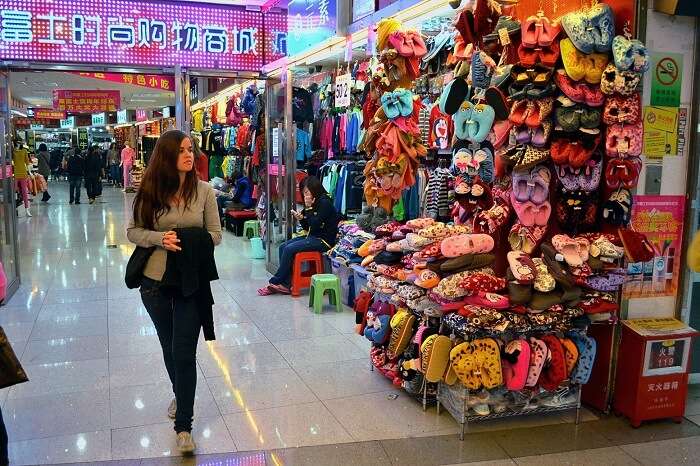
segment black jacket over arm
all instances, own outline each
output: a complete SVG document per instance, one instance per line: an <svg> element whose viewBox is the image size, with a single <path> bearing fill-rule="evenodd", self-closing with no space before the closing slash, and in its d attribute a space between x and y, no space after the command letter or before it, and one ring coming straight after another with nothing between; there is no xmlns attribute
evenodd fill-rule
<svg viewBox="0 0 700 466"><path fill-rule="evenodd" d="M303 212L304 217L300 222L301 226L310 233L309 235L323 240L330 249L336 244L338 230L339 216L331 200L326 196L322 196L314 203L313 207L305 209Z"/></svg>
<svg viewBox="0 0 700 466"><path fill-rule="evenodd" d="M214 302L210 282L219 278L214 258L214 245L211 235L206 229L199 227L179 228L174 230L177 234L182 250L178 252L169 251L167 256L166 269L162 279L162 284L179 289L185 298L194 297L196 302L203 329L205 340L215 340L212 306Z"/></svg>

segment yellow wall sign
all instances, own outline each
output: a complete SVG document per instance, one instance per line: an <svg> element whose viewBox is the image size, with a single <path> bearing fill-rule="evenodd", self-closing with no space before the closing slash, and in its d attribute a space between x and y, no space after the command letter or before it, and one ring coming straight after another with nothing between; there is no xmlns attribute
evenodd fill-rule
<svg viewBox="0 0 700 466"><path fill-rule="evenodd" d="M677 154L678 134L678 109L670 107L659 107L645 106L643 114L644 138L644 153L647 157L656 158Z"/></svg>

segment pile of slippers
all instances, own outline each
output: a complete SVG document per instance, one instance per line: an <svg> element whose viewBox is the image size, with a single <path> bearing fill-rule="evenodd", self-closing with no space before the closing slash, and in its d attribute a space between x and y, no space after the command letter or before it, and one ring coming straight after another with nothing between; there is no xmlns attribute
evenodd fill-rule
<svg viewBox="0 0 700 466"><path fill-rule="evenodd" d="M371 158L366 169L365 195L369 206L355 225L341 225L341 240L333 253L371 273L365 290L356 290L357 331L372 342L372 363L395 384L414 394L443 385L451 389L469 389L469 405L477 415L535 406L560 406L572 402L560 390L588 382L595 360L596 344L584 331L592 321L616 320L619 309L619 294L625 278L625 262L648 262L656 252L644 235L630 228L633 195L642 165L642 111L639 85L650 64L644 44L628 36L616 35L613 9L603 2L554 20L541 13L516 19L494 1L477 0L457 9L453 40L442 35L431 39L431 59L452 47L446 63L453 71L436 104L441 118L450 118L452 160L448 171L443 166L435 171L450 186L451 214L446 219L424 205L421 218L400 222L385 217L402 191L414 183L418 160L425 155L415 124L421 103L410 91L412 75L421 70L413 61L423 53L422 39L389 19L378 24L379 67L373 73L376 111L362 143Z"/></svg>

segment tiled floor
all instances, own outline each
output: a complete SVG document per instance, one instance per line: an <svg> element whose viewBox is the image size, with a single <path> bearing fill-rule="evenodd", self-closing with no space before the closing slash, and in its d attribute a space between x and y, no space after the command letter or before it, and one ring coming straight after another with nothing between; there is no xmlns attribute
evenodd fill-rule
<svg viewBox="0 0 700 466"><path fill-rule="evenodd" d="M214 286L217 341L198 346L199 381L196 396L194 433L201 455L182 464L204 463L218 459L236 459L236 464L405 464L456 464L473 461L507 464L534 461L546 464L600 462L601 457L616 465L651 461L650 441L663 441L672 451L664 460L692 459L700 429L689 421L680 426L664 424L635 430L621 429L587 414L581 427L571 426L571 416L557 415L481 425L463 443L456 439L457 425L447 414L424 413L418 404L377 373L368 371L367 341L353 334L354 313L311 315L304 298L258 297L254 291L268 278L262 261L248 259L249 244L227 233L216 254L221 279ZM52 203L34 207L34 217L17 220L23 284L14 297L0 311L0 320L32 381L0 392L0 400L10 439L12 464L24 464L126 460L123 464L165 464L163 457L176 456L172 426L165 414L171 393L154 328L135 291L124 288L123 273L131 250L124 232L131 198L106 186L102 203L68 206L66 183L51 183ZM700 416L700 396L690 404L689 414ZM567 450L581 450L574 456L563 454ZM532 460L533 453L546 455Z"/></svg>

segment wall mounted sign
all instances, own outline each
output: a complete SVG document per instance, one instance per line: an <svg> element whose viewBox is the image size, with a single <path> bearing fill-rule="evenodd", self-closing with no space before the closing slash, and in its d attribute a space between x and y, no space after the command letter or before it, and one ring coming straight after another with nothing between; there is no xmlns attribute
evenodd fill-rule
<svg viewBox="0 0 700 466"><path fill-rule="evenodd" d="M650 72L652 76L651 91L651 106L679 107L680 101L682 84L683 62L683 55L678 53L651 52L651 65Z"/></svg>
<svg viewBox="0 0 700 466"><path fill-rule="evenodd" d="M288 21L287 54L291 56L304 51L336 35L337 21L336 0L290 0L288 4Z"/></svg>
<svg viewBox="0 0 700 466"><path fill-rule="evenodd" d="M33 130L39 130L44 129L44 125L42 124L30 124L30 129Z"/></svg>
<svg viewBox="0 0 700 466"><path fill-rule="evenodd" d="M124 84L129 84L154 89L166 91L174 91L175 87L175 81L173 76L165 75L143 74L121 73L108 73L74 72L70 73L89 78Z"/></svg>
<svg viewBox="0 0 700 466"><path fill-rule="evenodd" d="M352 76L348 74L336 76L335 83L335 107L346 107L350 106L351 97L350 99L352 80Z"/></svg>
<svg viewBox="0 0 700 466"><path fill-rule="evenodd" d="M120 106L120 91L108 90L53 90L53 107L55 110L72 112L81 112L116 111Z"/></svg>
<svg viewBox="0 0 700 466"><path fill-rule="evenodd" d="M147 0L85 0L81 1L21 0L0 0L0 44L3 60L13 60L122 64L132 65L197 67L201 68L258 71L264 64L283 57L276 47L276 41L287 32L287 16L283 11L274 12L248 11L242 6Z"/></svg>
<svg viewBox="0 0 700 466"><path fill-rule="evenodd" d="M148 120L148 118L147 113L145 109L137 109L136 112L136 121L140 122Z"/></svg>

